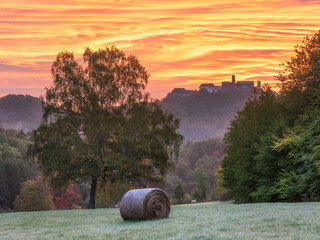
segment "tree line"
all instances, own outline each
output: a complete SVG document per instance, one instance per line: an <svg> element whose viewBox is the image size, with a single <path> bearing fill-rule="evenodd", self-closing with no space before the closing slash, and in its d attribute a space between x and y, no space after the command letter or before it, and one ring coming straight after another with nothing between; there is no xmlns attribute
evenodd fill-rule
<svg viewBox="0 0 320 240"><path fill-rule="evenodd" d="M295 56L283 65L285 70L277 77L280 82L281 89L279 93L274 92L267 86L260 92L256 92L245 105L244 109L237 114L224 138L226 144L225 157L222 163L223 186L229 189L231 197L240 203L256 202L295 201L320 201L320 195L320 72L320 31L313 36L305 38L301 45L295 46Z"/></svg>
<svg viewBox="0 0 320 240"><path fill-rule="evenodd" d="M27 157L27 153L28 147L33 142L29 141L30 133L25 135L22 131L18 131L11 129L6 130L0 127L0 212L9 210L14 208L14 202L21 189L21 184L26 181L34 178L39 175L39 170L38 166L34 163L30 162Z"/></svg>
<svg viewBox="0 0 320 240"><path fill-rule="evenodd" d="M190 203L192 199L200 202L214 200L228 200L229 198L225 190L220 190L218 184L220 176L218 174L219 167L224 156L223 150L224 152L225 145L221 138L215 138L211 139L207 139L202 141L190 141L186 143L180 148L179 159L174 169L167 174L164 188L173 198L175 203Z"/></svg>
<svg viewBox="0 0 320 240"><path fill-rule="evenodd" d="M0 132L1 145L0 146L0 187L1 191L0 198L0 211L35 211L59 209L76 209L89 207L90 193L90 179L79 184L71 183L65 187L54 189L48 177L43 176L36 161L30 161L27 156L27 150L32 142L33 133L26 133L12 129L4 129L2 128ZM212 200L229 200L228 195L224 189L219 188L219 182L221 178L218 174L219 165L223 159L223 155L224 144L222 139L209 139L202 141L191 141L181 145L179 158L174 168L169 168L164 178L164 182L158 184L145 180L141 180L140 187L159 187L165 190L170 196L172 203L189 203L193 200L197 200L198 202ZM99 183L97 187L96 206L98 208L114 207L118 205L125 192L139 185L131 185L125 182L117 181L112 183Z"/></svg>

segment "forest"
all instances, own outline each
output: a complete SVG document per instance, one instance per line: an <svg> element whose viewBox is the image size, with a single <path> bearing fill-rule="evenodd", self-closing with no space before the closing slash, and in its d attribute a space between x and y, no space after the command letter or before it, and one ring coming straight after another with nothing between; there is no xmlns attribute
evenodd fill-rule
<svg viewBox="0 0 320 240"><path fill-rule="evenodd" d="M232 198L238 203L286 201L290 202L307 201L320 201L320 85L320 32L309 38L305 38L302 44L295 47L295 56L283 65L285 69L278 77L281 89L279 93L274 92L268 85L259 93L251 97L244 107L231 122L231 126L224 139L226 144L225 157L222 163L223 184L229 191Z"/></svg>
<svg viewBox="0 0 320 240"><path fill-rule="evenodd" d="M90 187L89 181L79 184L70 184L66 190L62 189L58 190L41 180L41 172L37 164L27 157L28 146L33 142L33 134L30 132L26 133L12 129L7 129L1 128L0 139L0 211L11 211L42 210L37 207L43 205L43 210L61 209L88 208L89 201ZM164 189L171 197L173 203L183 203L190 202L193 198L199 201L214 200L227 200L228 196L225 190L221 191L221 186L217 186L217 173L218 167L224 156L223 152L224 146L222 139L209 139L202 141L189 141L181 147L179 158L175 167L170 169L166 175L164 183L157 184L143 180L140 186L159 187ZM97 195L97 208L112 207L116 206L125 192L131 188L132 186L119 182L116 183L100 186ZM182 196L177 193L177 186L181 186L182 190ZM18 200L23 194L25 198L25 204ZM31 192L37 193L33 197Z"/></svg>
<svg viewBox="0 0 320 240"><path fill-rule="evenodd" d="M174 114L174 116L181 120L179 131L184 137L185 141L194 140L204 140L208 138L223 138L224 135L230 122L238 111L242 109L247 100L250 96L251 92L241 91L229 92L209 93L206 91L200 91L190 96L177 96L170 93L163 99L159 103L163 109Z"/></svg>
<svg viewBox="0 0 320 240"><path fill-rule="evenodd" d="M27 153L28 146L32 143L30 140L32 137L32 133L26 134L22 131L18 131L11 129L6 130L2 128L0 130L0 212L3 211L14 208L14 202L21 189L21 184L26 181L34 178L39 175L40 171L36 164L29 161L28 162Z"/></svg>

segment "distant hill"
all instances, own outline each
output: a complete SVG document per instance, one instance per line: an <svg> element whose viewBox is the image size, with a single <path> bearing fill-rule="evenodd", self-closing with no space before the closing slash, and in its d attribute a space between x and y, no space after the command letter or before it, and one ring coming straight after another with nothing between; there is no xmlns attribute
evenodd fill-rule
<svg viewBox="0 0 320 240"><path fill-rule="evenodd" d="M244 91L223 92L215 93L209 93L206 91L200 91L188 96L183 96L170 93L164 99L159 102L163 109L174 114L176 118L181 118L180 133L184 135L186 141L193 140L203 140L209 138L223 137L225 133L230 121L238 111L242 109L246 101L251 93ZM27 95L8 95L0 99L0 126L7 129L11 128L19 130L29 131L38 127L40 123L42 116L41 102L38 98Z"/></svg>
<svg viewBox="0 0 320 240"><path fill-rule="evenodd" d="M163 109L174 114L176 118L182 119L179 130L182 135L184 135L186 141L193 140L203 140L209 138L222 138L235 114L244 107L245 103L252 93L245 91L237 91L213 93L209 93L206 91L199 91L187 96L176 95L171 93L168 94L160 103Z"/></svg>
<svg viewBox="0 0 320 240"><path fill-rule="evenodd" d="M0 98L0 126L7 129L12 128L18 130L31 131L29 130L35 129L39 126L42 116L41 102L40 102L39 98L34 97L27 95L7 95L7 96Z"/></svg>

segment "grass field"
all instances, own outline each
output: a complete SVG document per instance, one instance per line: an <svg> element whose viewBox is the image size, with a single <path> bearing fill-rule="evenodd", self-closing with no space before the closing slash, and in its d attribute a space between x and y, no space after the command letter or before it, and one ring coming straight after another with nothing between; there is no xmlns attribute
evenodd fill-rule
<svg viewBox="0 0 320 240"><path fill-rule="evenodd" d="M204 204L173 206L169 218L150 221L123 221L118 209L76 210L0 214L0 239L117 239L128 240L135 239L139 240L178 239L210 240L215 239L306 239L314 240L320 238L320 203L281 203L247 204L238 205L231 203L208 203Z"/></svg>

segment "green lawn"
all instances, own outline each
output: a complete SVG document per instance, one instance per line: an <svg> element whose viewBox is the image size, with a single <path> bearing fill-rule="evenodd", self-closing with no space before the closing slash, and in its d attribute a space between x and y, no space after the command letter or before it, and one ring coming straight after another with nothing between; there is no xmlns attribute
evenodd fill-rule
<svg viewBox="0 0 320 240"><path fill-rule="evenodd" d="M150 221L123 221L118 209L76 210L40 212L0 214L0 239L120 239L127 240L136 239L140 240L181 239L207 240L212 239L282 239L320 239L320 203L280 203L246 204L237 205L232 203L208 203L204 204L173 206L169 218Z"/></svg>

